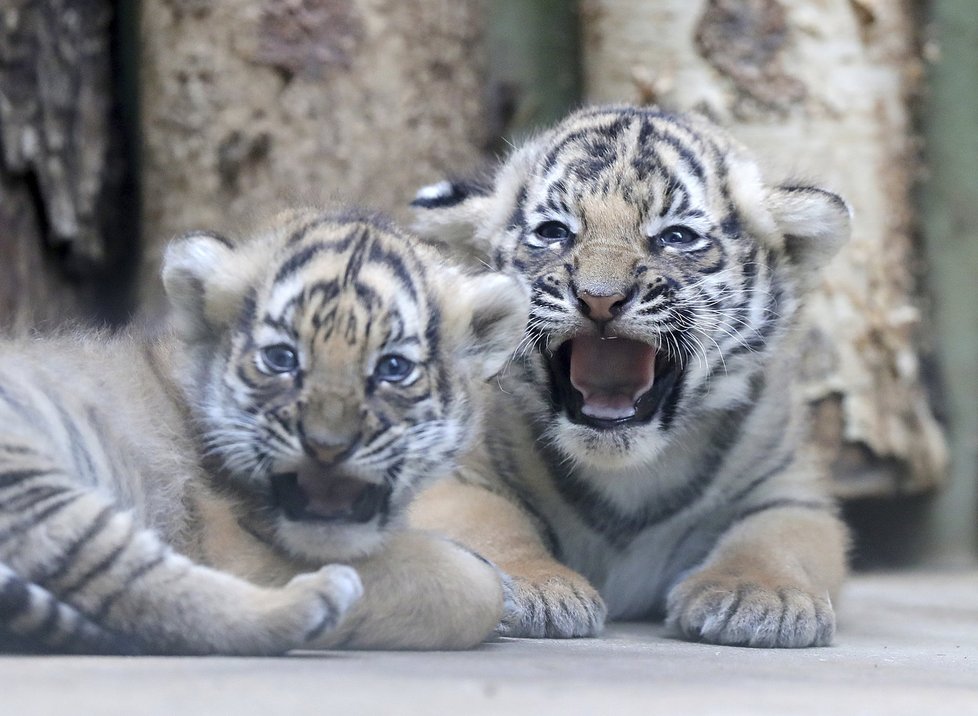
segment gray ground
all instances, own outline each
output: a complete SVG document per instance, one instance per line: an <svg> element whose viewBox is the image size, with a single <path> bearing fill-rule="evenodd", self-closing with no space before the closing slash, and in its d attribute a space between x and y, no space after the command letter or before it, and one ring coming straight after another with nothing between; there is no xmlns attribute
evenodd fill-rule
<svg viewBox="0 0 978 716"><path fill-rule="evenodd" d="M978 714L978 571L951 573L891 573L853 577L843 594L836 645L830 648L790 651L757 650L684 643L670 638L659 625L613 624L602 639L569 641L501 640L465 653L340 653L306 654L275 659L105 658L0 657L0 716L28 714L170 715L209 714L402 714L588 713L721 714L961 714Z"/></svg>

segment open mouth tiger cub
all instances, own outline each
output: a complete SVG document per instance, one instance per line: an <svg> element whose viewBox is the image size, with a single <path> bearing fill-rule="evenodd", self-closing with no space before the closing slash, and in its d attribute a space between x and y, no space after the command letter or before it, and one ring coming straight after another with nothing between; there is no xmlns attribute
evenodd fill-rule
<svg viewBox="0 0 978 716"><path fill-rule="evenodd" d="M531 292L531 313L520 357L501 379L486 449L469 464L457 483L434 487L416 506L417 523L445 530L483 552L515 577L517 599L503 626L507 634L532 636L578 636L599 633L607 612L616 619L662 615L688 638L758 646L805 646L829 643L835 626L831 599L844 573L846 536L817 469L803 450L802 413L791 390L799 354L798 308L821 268L850 234L847 203L831 192L802 183L767 184L752 156L722 130L697 115L672 114L652 108L614 106L582 109L519 147L480 181L445 182L423 189L415 200L420 231L519 278Z"/></svg>
<svg viewBox="0 0 978 716"><path fill-rule="evenodd" d="M483 383L501 368L524 333L527 296L514 280L497 275L469 276L394 227L376 218L298 210L281 214L249 241L235 242L207 232L188 235L168 248L162 273L173 315L159 334L71 332L44 338L4 339L0 348L0 648L39 651L264 654L311 646L464 647L484 639L499 620L504 595L494 567L454 543L404 530L405 509L419 487L451 468L481 430Z"/></svg>

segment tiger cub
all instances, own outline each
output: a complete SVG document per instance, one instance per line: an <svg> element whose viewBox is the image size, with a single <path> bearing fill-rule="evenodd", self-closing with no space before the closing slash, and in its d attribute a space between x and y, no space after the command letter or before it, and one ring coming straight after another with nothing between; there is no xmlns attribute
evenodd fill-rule
<svg viewBox="0 0 978 716"><path fill-rule="evenodd" d="M823 266L849 235L849 208L839 196L811 185L766 183L749 152L704 118L647 108L612 106L582 109L518 148L487 178L469 182L444 182L421 190L414 202L423 235L482 254L485 261L523 281L531 291L531 315L521 355L499 382L485 449L472 456L453 481L436 485L414 504L414 523L444 531L490 558L514 578L514 607L501 626L505 634L538 637L590 636L601 632L604 620L663 617L687 638L735 646L798 647L828 644L835 630L832 599L844 574L847 537L819 470L803 448L802 414L791 393L799 357L798 308Z"/></svg>
<svg viewBox="0 0 978 716"><path fill-rule="evenodd" d="M497 626L504 598L497 568L452 542L403 529L406 504L425 481L450 469L480 430L482 385L510 356L524 330L528 298L514 280L498 275L470 276L381 220L297 210L279 216L251 241L234 242L212 233L194 233L168 247L162 275L172 311L167 328L156 334L83 333L0 341L0 648L67 652L272 654L300 647L467 647L479 642Z"/></svg>

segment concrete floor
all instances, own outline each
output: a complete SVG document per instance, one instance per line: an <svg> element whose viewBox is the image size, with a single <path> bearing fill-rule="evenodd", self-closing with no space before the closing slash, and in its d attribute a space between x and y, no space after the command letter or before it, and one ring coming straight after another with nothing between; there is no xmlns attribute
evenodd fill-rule
<svg viewBox="0 0 978 716"><path fill-rule="evenodd" d="M601 639L568 641L498 640L470 653L337 652L295 655L276 659L0 657L0 716L39 714L86 714L140 716L315 714L541 714L545 713L768 714L898 715L903 714L978 714L978 571L950 573L885 573L852 577L843 595L836 646L820 649L787 651L758 650L685 643L669 638L659 625L613 624Z"/></svg>

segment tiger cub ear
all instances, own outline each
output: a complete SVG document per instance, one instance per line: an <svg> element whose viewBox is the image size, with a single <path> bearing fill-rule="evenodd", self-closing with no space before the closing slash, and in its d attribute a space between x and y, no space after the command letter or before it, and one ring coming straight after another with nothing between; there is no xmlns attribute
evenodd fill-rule
<svg viewBox="0 0 978 716"><path fill-rule="evenodd" d="M456 355L461 364L468 367L471 374L483 379L489 379L498 373L513 356L524 334L529 312L529 296L515 278L499 273L484 273L466 276L454 283L454 289L448 303L456 307L449 321L450 329L456 340Z"/></svg>
<svg viewBox="0 0 978 716"><path fill-rule="evenodd" d="M456 256L462 254L483 264L496 264L497 242L514 220L514 214L522 210L521 204L525 201L525 181L538 159L539 150L534 142L530 142L508 156L501 164L487 168L473 178L465 180L447 180L422 188L410 204L415 210L414 232L426 239L443 245Z"/></svg>
<svg viewBox="0 0 978 716"><path fill-rule="evenodd" d="M177 331L187 339L199 338L215 333L229 320L233 310L232 304L240 282L233 279L234 245L226 238L213 232L199 231L183 235L169 244L163 258L162 279Z"/></svg>
<svg viewBox="0 0 978 716"><path fill-rule="evenodd" d="M778 186L768 192L768 206L784 239L785 250L790 263L794 266L803 285L813 284L819 272L848 240L851 232L851 210L847 202L835 193L814 186L796 185Z"/></svg>
<svg viewBox="0 0 978 716"><path fill-rule="evenodd" d="M446 180L420 188L410 205L415 211L414 232L428 240L441 244L454 253L463 252L480 256L489 254L489 249L478 229L485 224L493 203L491 181Z"/></svg>

